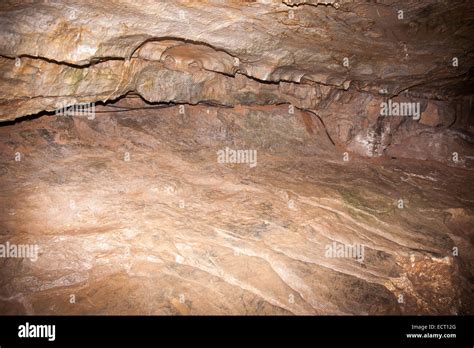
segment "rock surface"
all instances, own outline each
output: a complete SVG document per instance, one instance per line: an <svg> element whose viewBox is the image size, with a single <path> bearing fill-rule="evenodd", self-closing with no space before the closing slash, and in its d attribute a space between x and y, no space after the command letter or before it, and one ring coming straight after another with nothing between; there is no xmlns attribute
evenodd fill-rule
<svg viewBox="0 0 474 348"><path fill-rule="evenodd" d="M367 156L382 156L390 143L390 139L401 119L387 121L380 118L380 102L404 94L405 99L428 106L418 123L432 127L443 125L452 126L456 117L453 113L459 103L459 96L472 94L473 43L469 38L474 34L474 28L471 18L474 12L469 0L452 3L428 1L372 3L345 1L257 1L202 4L194 1L159 2L149 1L136 2L123 0L99 4L95 1L48 1L38 2L5 1L0 6L0 120L9 120L75 103L109 101L134 91L150 102L209 103L228 106L290 103L296 107L311 110L328 118L328 130L339 144L356 153ZM327 108L328 104L339 108L338 97L352 110L342 117ZM447 161L444 153L434 159L443 162Z"/></svg>
<svg viewBox="0 0 474 348"><path fill-rule="evenodd" d="M473 292L474 171L473 65L474 7L471 1L401 1L365 2L345 0L159 1L150 0L78 1L4 1L0 2L0 243L33 244L40 246L39 259L0 257L0 314L467 314L474 314ZM64 109L89 102L96 109L92 117L60 115ZM331 254L334 249L350 246L364 247L363 258Z"/></svg>
<svg viewBox="0 0 474 348"><path fill-rule="evenodd" d="M50 115L0 128L1 166L0 219L1 243L38 244L40 249L36 263L26 259L1 259L0 311L4 313L49 314L429 314L450 314L473 313L472 292L474 205L473 190L466 190L474 178L472 172L440 165L396 160L368 162L356 157L344 158L327 139L323 127L312 119L305 121L301 111L289 116L287 107L225 108L188 105L181 114L179 107L155 109L130 97L112 106L98 107L96 119ZM256 149L256 167L244 163L219 163L217 152L226 149ZM335 245L365 245L363 259L329 256L326 249ZM20 161L14 161L16 152L24 155ZM75 304L70 303L70 295L75 295Z"/></svg>

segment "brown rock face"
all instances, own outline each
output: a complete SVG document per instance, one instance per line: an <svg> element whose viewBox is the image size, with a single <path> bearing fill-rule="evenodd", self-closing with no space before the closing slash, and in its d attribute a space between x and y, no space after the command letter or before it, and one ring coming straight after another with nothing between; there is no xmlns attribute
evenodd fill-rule
<svg viewBox="0 0 474 348"><path fill-rule="evenodd" d="M472 116L474 7L470 1L387 1L378 3L343 0L325 1L113 1L47 1L2 1L0 11L0 314L460 314L473 313L474 153L473 120Z"/></svg>

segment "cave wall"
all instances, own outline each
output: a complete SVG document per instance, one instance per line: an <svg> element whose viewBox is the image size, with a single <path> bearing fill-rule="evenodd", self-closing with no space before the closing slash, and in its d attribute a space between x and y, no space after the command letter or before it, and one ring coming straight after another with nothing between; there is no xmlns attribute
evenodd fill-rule
<svg viewBox="0 0 474 348"><path fill-rule="evenodd" d="M473 153L471 132L472 86L472 16L474 11L469 1L386 1L378 3L345 1L237 1L219 2L209 1L143 2L121 1L103 4L92 1L5 1L0 6L0 120L6 121L79 103L112 101L130 92L136 92L148 102L199 104L204 103L223 106L287 104L310 113L324 124L331 141L345 150L367 157L384 156L436 160L451 165L470 167ZM382 102L419 103L419 117L381 116ZM453 153L458 153L459 161L452 161Z"/></svg>

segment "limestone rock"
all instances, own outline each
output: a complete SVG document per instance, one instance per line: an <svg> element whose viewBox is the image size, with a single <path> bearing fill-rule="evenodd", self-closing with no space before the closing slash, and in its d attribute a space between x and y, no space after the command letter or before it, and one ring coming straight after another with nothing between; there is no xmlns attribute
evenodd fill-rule
<svg viewBox="0 0 474 348"><path fill-rule="evenodd" d="M38 245L35 257L0 256L0 314L118 314L197 315L201 314L328 315L473 314L474 230L474 122L473 118L474 8L472 1L396 0L385 1L319 0L247 1L65 0L23 1L0 1L0 245ZM75 112L81 104L93 109L91 113Z"/></svg>

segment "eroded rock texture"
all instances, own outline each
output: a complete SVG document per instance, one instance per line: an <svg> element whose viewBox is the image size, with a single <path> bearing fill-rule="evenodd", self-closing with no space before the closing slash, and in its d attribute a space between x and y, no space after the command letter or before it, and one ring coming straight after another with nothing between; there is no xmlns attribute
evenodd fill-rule
<svg viewBox="0 0 474 348"><path fill-rule="evenodd" d="M465 185L473 180L470 172L433 163L386 161L372 163L355 159L345 162L329 141L318 140L326 133L316 122L310 132L301 112L289 118L286 107L228 109L196 106L186 108L181 115L178 107L160 109L99 113L95 120L56 116L48 116L2 128L2 241L41 245L38 261L7 259L2 268L2 312L25 313L284 314L343 314L460 313L470 308L469 283L472 260L471 243L473 219L472 193ZM256 166L217 163L217 152L224 147L257 150ZM325 248L333 243L366 245L363 263L351 257L328 257ZM20 163L8 160L17 150L26 154ZM69 294L77 294L77 304L69 304ZM456 245L461 251L461 257L453 257L452 250ZM405 198L403 210L398 208L398 199Z"/></svg>
<svg viewBox="0 0 474 348"><path fill-rule="evenodd" d="M472 81L474 8L470 1L286 1L45 1L2 1L0 9L0 243L39 245L39 259L1 256L0 313L63 314L447 314L473 313L473 231L474 227ZM58 114L59 109L84 103L95 105L93 116ZM350 245L364 248L361 255L341 255L327 251ZM231 154L237 150L248 151L240 164Z"/></svg>

